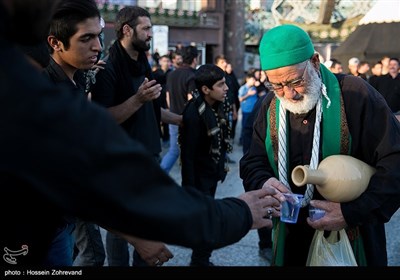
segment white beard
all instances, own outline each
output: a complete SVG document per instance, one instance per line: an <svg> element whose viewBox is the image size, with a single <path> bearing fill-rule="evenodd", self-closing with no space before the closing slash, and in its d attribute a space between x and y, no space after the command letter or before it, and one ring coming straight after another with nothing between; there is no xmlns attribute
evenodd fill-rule
<svg viewBox="0 0 400 280"><path fill-rule="evenodd" d="M322 81L317 72L314 68L309 68L308 71L309 78L309 82L305 89L305 93L302 95L303 99L296 102L293 102L282 97L277 96L281 103L284 108L289 111L295 114L303 114L308 112L312 110L316 105L321 95L321 91Z"/></svg>

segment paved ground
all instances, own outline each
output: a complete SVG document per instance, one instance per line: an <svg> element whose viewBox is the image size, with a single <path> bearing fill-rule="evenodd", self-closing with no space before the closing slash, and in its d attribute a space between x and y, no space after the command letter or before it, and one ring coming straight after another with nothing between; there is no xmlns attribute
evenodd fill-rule
<svg viewBox="0 0 400 280"><path fill-rule="evenodd" d="M232 245L213 251L212 256L210 260L217 266L268 266L270 263L258 255L258 238L257 231L253 230L238 242ZM217 187L216 198L220 198L230 196L237 196L244 192L243 186L239 177L239 160L242 155L242 147L234 144L234 152L230 156L236 163L230 164L230 170L224 182ZM175 255L176 256L164 265L168 266L186 266L190 263L191 250L186 248L175 246L169 246ZM176 164L170 174L180 184L180 168L178 164Z"/></svg>

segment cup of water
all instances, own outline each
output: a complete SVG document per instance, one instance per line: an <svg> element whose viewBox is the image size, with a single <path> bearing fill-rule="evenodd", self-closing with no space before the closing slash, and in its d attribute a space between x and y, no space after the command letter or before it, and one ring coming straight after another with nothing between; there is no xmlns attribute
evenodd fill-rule
<svg viewBox="0 0 400 280"><path fill-rule="evenodd" d="M303 195L299 194L289 193L283 193L284 197L285 195L285 200L282 204L280 220L283 222L288 223L296 223L298 218L299 211L301 207L301 204L303 199Z"/></svg>
<svg viewBox="0 0 400 280"><path fill-rule="evenodd" d="M313 221L317 220L321 218L325 215L325 210L309 205L309 216L312 222Z"/></svg>

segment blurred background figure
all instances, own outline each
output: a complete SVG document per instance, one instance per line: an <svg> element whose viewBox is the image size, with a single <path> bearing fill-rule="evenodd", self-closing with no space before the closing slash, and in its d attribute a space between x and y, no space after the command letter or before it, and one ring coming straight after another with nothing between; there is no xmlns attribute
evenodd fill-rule
<svg viewBox="0 0 400 280"><path fill-rule="evenodd" d="M158 60L158 64L156 68L153 72L153 76L156 81L160 84L162 88L160 97L159 98L160 106L165 109L168 109L166 95L166 85L167 77L168 73L172 71L171 66L172 66L171 61L168 55L162 55ZM161 121L161 130L160 132L163 144L163 148L164 147L168 146L169 140L169 124Z"/></svg>
<svg viewBox="0 0 400 280"><path fill-rule="evenodd" d="M368 80L369 75L368 72L370 69L369 63L366 61L361 61L358 66L358 69L359 77L363 78L364 80Z"/></svg>
<svg viewBox="0 0 400 280"><path fill-rule="evenodd" d="M383 56L381 60L382 66L382 70L381 75L385 75L389 73L389 65L390 57L386 55L384 56Z"/></svg>
<svg viewBox="0 0 400 280"><path fill-rule="evenodd" d="M171 69L174 70L175 70L181 66L183 62L183 59L182 54L176 51L171 54L171 59L170 57L172 64Z"/></svg>
<svg viewBox="0 0 400 280"><path fill-rule="evenodd" d="M382 63L380 60L373 65L371 69L372 75L368 78L368 82L375 88L376 88L376 84L378 77L382 75Z"/></svg>
<svg viewBox="0 0 400 280"><path fill-rule="evenodd" d="M349 59L348 63L348 67L349 71L348 74L351 75L355 76L359 76L358 70L358 66L360 62L360 60L358 58L354 57L350 59Z"/></svg>
<svg viewBox="0 0 400 280"><path fill-rule="evenodd" d="M382 74L381 76L377 78L377 81L375 85L377 90L382 94L393 113L400 111L400 76L399 72L400 66L398 58L390 58L389 63L389 73L385 75Z"/></svg>
<svg viewBox="0 0 400 280"><path fill-rule="evenodd" d="M232 64L228 62L226 66L226 77L229 77L229 81L232 83L227 85L233 93L234 97L236 110L237 114L238 114L240 107L240 102L238 97L238 93L240 86L238 79L234 71L233 70ZM231 135L233 141L234 140L236 132L236 128L238 119L237 116L235 120L235 118L233 118L232 125L232 131Z"/></svg>
<svg viewBox="0 0 400 280"><path fill-rule="evenodd" d="M330 69L332 73L337 74L343 73L343 68L341 62L338 60L333 58L331 59L332 63Z"/></svg>

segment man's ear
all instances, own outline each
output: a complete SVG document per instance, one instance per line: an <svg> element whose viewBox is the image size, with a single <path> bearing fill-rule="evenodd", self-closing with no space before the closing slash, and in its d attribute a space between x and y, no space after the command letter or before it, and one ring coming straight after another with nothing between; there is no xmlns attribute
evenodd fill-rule
<svg viewBox="0 0 400 280"><path fill-rule="evenodd" d="M127 24L126 24L122 27L122 31L124 35L125 36L129 36L127 35L131 36L131 32L133 32L133 28L131 27Z"/></svg>
<svg viewBox="0 0 400 280"><path fill-rule="evenodd" d="M312 59L310 59L312 64L315 69L319 71L320 67L320 62L319 55L320 54L316 53L310 58Z"/></svg>
<svg viewBox="0 0 400 280"><path fill-rule="evenodd" d="M61 50L62 42L58 40L55 36L51 35L49 37L48 35L47 41L51 48L55 51L59 51Z"/></svg>
<svg viewBox="0 0 400 280"><path fill-rule="evenodd" d="M205 85L204 84L201 88L201 91L206 95L208 95L210 91L210 89Z"/></svg>

